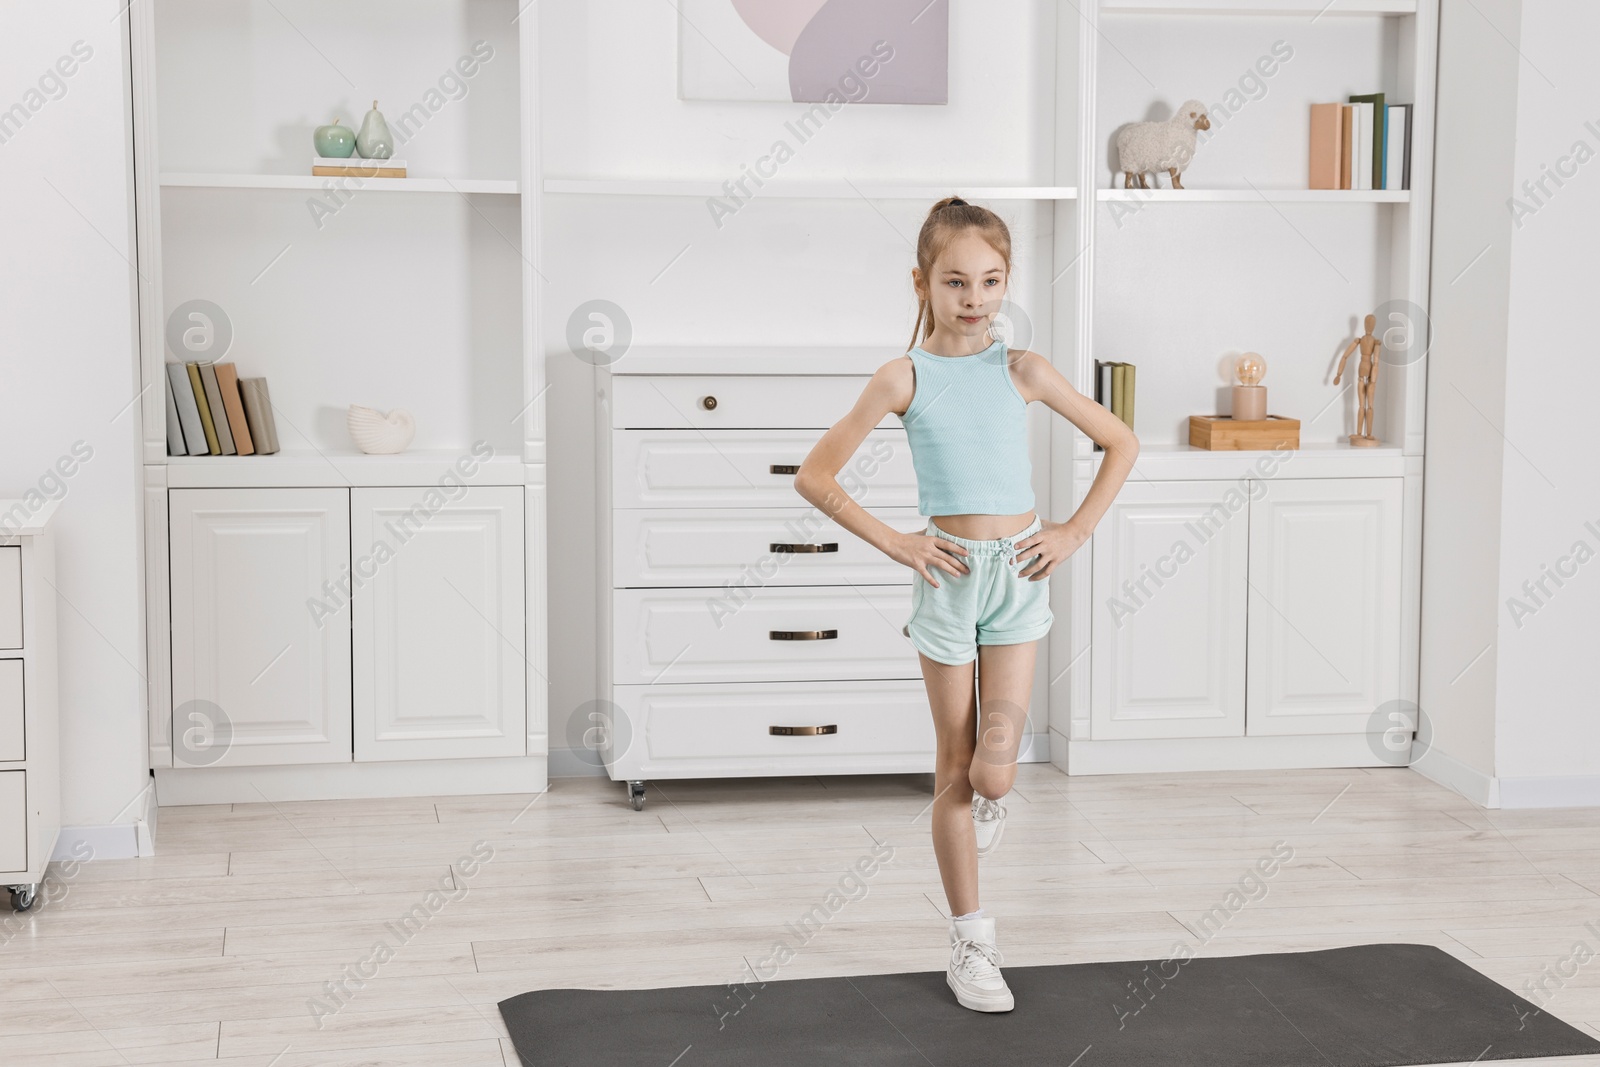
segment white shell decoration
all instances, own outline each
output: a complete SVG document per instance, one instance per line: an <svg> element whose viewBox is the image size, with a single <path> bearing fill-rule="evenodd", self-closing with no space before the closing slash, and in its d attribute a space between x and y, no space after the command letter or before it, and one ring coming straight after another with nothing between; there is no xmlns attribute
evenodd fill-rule
<svg viewBox="0 0 1600 1067"><path fill-rule="evenodd" d="M413 440L415 429L413 417L409 411L397 409L386 415L372 408L353 404L348 407L347 426L352 439L361 452L368 454L391 454L403 451Z"/></svg>

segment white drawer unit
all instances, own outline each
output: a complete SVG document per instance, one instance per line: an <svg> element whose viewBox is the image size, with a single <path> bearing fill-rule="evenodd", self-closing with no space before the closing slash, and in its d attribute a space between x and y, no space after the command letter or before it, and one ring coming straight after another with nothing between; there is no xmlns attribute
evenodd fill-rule
<svg viewBox="0 0 1600 1067"><path fill-rule="evenodd" d="M926 772L934 767L935 737L916 652L904 632L915 575L834 522L795 491L794 475L825 430L848 412L876 367L864 365L860 374L797 375L786 368L753 368L750 373L706 374L629 370L621 365L600 370L598 433L602 590L598 639L600 714L581 721L583 743L641 809L648 778ZM842 489L881 521L905 533L924 530L907 436L892 415L871 432L837 477Z"/></svg>
<svg viewBox="0 0 1600 1067"><path fill-rule="evenodd" d="M12 907L20 912L32 907L59 834L59 733L57 703L56 600L53 546L47 525L57 505L53 501L37 510L22 500L0 500L0 636L0 885L10 890Z"/></svg>

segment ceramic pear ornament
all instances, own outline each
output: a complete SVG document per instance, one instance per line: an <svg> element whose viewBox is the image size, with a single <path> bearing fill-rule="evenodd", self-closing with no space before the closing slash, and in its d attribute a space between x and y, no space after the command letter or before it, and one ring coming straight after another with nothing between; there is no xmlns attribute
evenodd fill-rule
<svg viewBox="0 0 1600 1067"><path fill-rule="evenodd" d="M377 101L374 99L372 108L365 116L359 131L356 136L356 148L362 158L373 159L386 159L392 156L394 144L390 129L383 115L377 110Z"/></svg>
<svg viewBox="0 0 1600 1067"><path fill-rule="evenodd" d="M314 132L314 143L318 158L349 158L356 150L356 139L355 130L341 126L336 118L332 124L317 127Z"/></svg>
<svg viewBox="0 0 1600 1067"><path fill-rule="evenodd" d="M351 404L347 413L347 427L353 441L361 452L368 454L393 454L403 451L412 441L415 431L414 419L410 412L403 409L396 409L386 415L373 408Z"/></svg>

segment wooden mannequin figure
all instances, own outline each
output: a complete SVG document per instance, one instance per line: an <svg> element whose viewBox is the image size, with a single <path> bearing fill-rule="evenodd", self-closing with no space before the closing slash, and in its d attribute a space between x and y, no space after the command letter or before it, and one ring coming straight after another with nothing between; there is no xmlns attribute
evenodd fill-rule
<svg viewBox="0 0 1600 1067"><path fill-rule="evenodd" d="M1340 358L1333 383L1337 385L1350 355L1359 347L1360 351L1357 388L1358 406L1357 432L1349 437L1352 447L1372 447L1381 443L1373 434L1373 403L1378 366L1380 362L1381 342L1373 333L1376 323L1375 315L1369 314L1364 321L1365 333L1350 344Z"/></svg>

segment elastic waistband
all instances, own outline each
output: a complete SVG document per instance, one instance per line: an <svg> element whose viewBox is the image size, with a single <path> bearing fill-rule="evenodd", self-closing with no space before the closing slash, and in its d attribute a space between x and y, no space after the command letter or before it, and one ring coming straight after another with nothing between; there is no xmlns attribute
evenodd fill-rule
<svg viewBox="0 0 1600 1067"><path fill-rule="evenodd" d="M1024 529L1014 534L995 539L970 539L955 536L941 529L930 518L927 533L959 545L972 553L981 553L1007 554L1014 550L1016 542L1026 538L1042 528L1042 522L1037 513L1031 523Z"/></svg>

